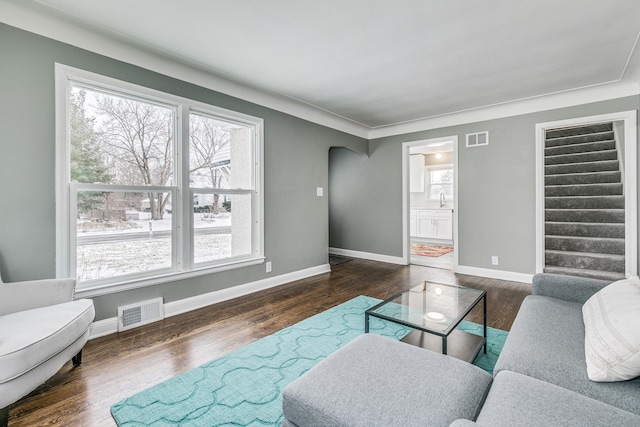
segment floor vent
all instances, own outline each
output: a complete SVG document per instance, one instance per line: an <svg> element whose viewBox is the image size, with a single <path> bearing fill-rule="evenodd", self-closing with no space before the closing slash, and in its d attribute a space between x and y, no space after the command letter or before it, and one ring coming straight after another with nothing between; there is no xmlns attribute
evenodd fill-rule
<svg viewBox="0 0 640 427"><path fill-rule="evenodd" d="M163 298L157 298L155 299L141 302L121 307L118 308L118 332L123 331L160 320L164 319Z"/></svg>

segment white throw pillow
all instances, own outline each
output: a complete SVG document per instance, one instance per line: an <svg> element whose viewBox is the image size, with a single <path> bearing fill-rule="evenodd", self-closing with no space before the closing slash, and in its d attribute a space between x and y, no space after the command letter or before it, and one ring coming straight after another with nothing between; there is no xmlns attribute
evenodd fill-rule
<svg viewBox="0 0 640 427"><path fill-rule="evenodd" d="M640 376L640 279L636 276L612 283L593 295L582 307L583 317L585 328L585 351L587 367L587 373L590 380L601 382L611 382L627 380Z"/></svg>

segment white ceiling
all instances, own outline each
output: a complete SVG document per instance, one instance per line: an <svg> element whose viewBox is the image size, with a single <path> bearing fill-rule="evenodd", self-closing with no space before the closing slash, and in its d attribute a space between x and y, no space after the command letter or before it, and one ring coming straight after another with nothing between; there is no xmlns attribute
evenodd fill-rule
<svg viewBox="0 0 640 427"><path fill-rule="evenodd" d="M640 0L315 0L29 0L19 2L49 13L117 39L250 87L296 100L370 128L375 128L539 96L623 80L636 71L640 47L636 45L640 30Z"/></svg>

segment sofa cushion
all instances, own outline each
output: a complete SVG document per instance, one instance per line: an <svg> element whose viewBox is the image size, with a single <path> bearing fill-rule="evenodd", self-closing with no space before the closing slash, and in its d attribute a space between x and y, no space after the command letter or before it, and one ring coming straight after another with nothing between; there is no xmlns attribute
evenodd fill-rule
<svg viewBox="0 0 640 427"><path fill-rule="evenodd" d="M595 427L624 426L640 426L640 415L626 411L546 382L509 371L501 371L496 375L485 403L476 421L479 426L503 426L507 427L516 426L522 427L553 426Z"/></svg>
<svg viewBox="0 0 640 427"><path fill-rule="evenodd" d="M582 318L582 304L549 297L533 295L525 298L517 315L494 370L494 375L503 370L509 370L540 379L634 413L640 414L640 379L611 383L597 383L590 380L587 375L584 345L584 326Z"/></svg>
<svg viewBox="0 0 640 427"><path fill-rule="evenodd" d="M23 311L0 316L0 384L9 381L34 368L65 349L72 342L83 335L91 325L95 314L92 300L82 299L75 301Z"/></svg>
<svg viewBox="0 0 640 427"><path fill-rule="evenodd" d="M582 308L585 331L585 352L588 377L592 380L605 382L620 381L631 379L640 375L640 278L632 277L611 284L598 292L587 301Z"/></svg>
<svg viewBox="0 0 640 427"><path fill-rule="evenodd" d="M366 334L357 338L324 360L286 387L283 393L283 410L287 425L310 426L366 426L370 427L395 425L410 426L447 426L458 418L474 419L480 409L492 380L491 376L478 367L450 357L394 340L371 334Z"/></svg>

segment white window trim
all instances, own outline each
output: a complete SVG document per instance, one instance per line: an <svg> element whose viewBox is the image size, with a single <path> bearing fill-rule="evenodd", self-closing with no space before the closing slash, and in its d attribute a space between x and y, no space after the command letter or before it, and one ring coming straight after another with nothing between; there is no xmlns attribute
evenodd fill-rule
<svg viewBox="0 0 640 427"><path fill-rule="evenodd" d="M427 200L439 200L430 197L431 191L430 192L431 186L431 170L439 170L450 169L454 172L454 166L451 162L450 164L446 164L430 165L426 166L427 172L425 177L426 183L426 188ZM455 183L455 177L454 181L451 186L453 191Z"/></svg>
<svg viewBox="0 0 640 427"><path fill-rule="evenodd" d="M143 95L145 100L152 100L164 105L173 105L177 108L176 133L181 136L182 146L177 145L175 156L175 184L172 188L176 196L176 204L182 213L188 212L193 192L206 192L211 190L189 189L188 156L182 153L188 149L189 110L209 114L228 121L246 125L254 129L254 185L252 209L252 217L255 221L252 233L254 254L238 257L212 264L192 265L193 243L191 239L192 231L192 215L181 215L180 222L174 224L175 269L154 271L150 274L116 277L108 283L99 282L76 291L76 296L91 297L200 276L233 269L264 263L264 123L263 119L133 84L79 69L55 63L55 136L56 140L55 169L56 229L56 277L76 277L76 272L71 270L71 255L75 242L70 233L76 229L70 218L70 184L67 180L70 175L67 115L69 100L68 92L70 82L82 83L136 96ZM225 190L229 193L237 193L243 191ZM158 187L165 191L169 187ZM140 187L148 191L149 187Z"/></svg>

